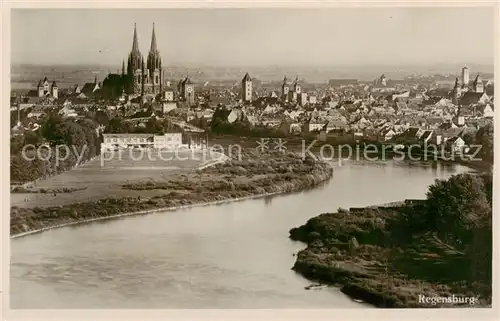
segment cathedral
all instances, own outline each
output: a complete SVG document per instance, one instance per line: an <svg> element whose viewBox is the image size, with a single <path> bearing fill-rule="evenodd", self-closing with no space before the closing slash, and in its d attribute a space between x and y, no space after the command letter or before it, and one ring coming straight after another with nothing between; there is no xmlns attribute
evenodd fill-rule
<svg viewBox="0 0 500 321"><path fill-rule="evenodd" d="M128 56L126 71L125 68L125 62L122 62L122 75L125 79L125 91L131 95L150 96L154 97L162 93L163 83L163 74L161 58L157 46L154 26L153 22L152 38L149 52L145 63L144 58L139 49L138 37L137 35L136 26L134 23L134 30L132 48Z"/></svg>

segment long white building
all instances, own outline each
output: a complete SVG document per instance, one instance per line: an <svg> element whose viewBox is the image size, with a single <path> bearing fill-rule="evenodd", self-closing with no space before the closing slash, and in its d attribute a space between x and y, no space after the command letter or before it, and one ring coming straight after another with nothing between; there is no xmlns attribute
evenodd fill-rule
<svg viewBox="0 0 500 321"><path fill-rule="evenodd" d="M132 133L128 133L124 134L103 134L103 142L101 146L102 150L113 150L119 148L144 148L167 149L174 149L180 147L182 144L182 133L167 133L163 135L133 133Z"/></svg>

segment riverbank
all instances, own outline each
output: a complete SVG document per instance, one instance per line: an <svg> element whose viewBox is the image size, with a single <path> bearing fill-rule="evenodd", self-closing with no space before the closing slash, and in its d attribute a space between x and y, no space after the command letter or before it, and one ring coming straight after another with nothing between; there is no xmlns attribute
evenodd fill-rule
<svg viewBox="0 0 500 321"><path fill-rule="evenodd" d="M170 210L196 205L205 205L297 191L315 186L331 178L333 171L332 166L309 157L303 159L300 155L289 153L271 153L261 154L251 151L243 151L241 160L233 159L221 164L195 171L173 173L167 178L138 182L128 183L124 181L121 187L125 195L136 195L135 192L141 192L143 196L106 197L96 200L68 204L56 206L24 208L13 206L11 210L11 237L18 237L53 228L105 219Z"/></svg>
<svg viewBox="0 0 500 321"><path fill-rule="evenodd" d="M340 209L335 213L326 213L310 219L306 224L290 230L290 239L307 243L307 248L298 253L293 269L308 279L325 284L339 286L342 292L355 299L361 300L380 308L479 307L491 306L491 281L487 266L491 264L491 248L488 253L488 235L491 236L491 229L471 230L472 239L465 239L460 247L448 242L443 241L438 232L426 228L418 229L416 221L408 225L409 217L418 216L421 211L430 208L426 200L413 200L405 203L363 208ZM421 301L421 296L430 297L457 298L473 298L475 304L465 303L460 301L427 303Z"/></svg>
<svg viewBox="0 0 500 321"><path fill-rule="evenodd" d="M476 155L473 160L468 160L466 157L459 154L453 155L435 155L431 153L426 154L417 148L413 148L411 153L406 149L401 149L396 152L393 150L394 143L386 143L378 141L356 141L352 140L338 141L323 141L315 137L305 139L298 137L283 138L284 143L283 147L290 152L295 152L301 155L311 153L317 157L331 160L344 158L345 159L354 159L358 160L362 159L391 160L404 160L428 162L440 162L450 164L459 164L470 168L479 172L491 172L493 167L492 162L481 159ZM211 137L210 143L224 146L225 150L229 150L231 146L241 146L245 148L259 148L259 138L238 137L225 135L225 136ZM267 138L271 146L277 138L271 139ZM364 147L366 147L366 156Z"/></svg>
<svg viewBox="0 0 500 321"><path fill-rule="evenodd" d="M31 188L27 188L20 186L12 188L11 189L10 193L28 194L35 193L49 194L54 193L54 194L63 193L71 193L87 189L85 187L79 188L69 188L49 189L45 189L43 188L39 189Z"/></svg>
<svg viewBox="0 0 500 321"><path fill-rule="evenodd" d="M263 198L279 194L279 192L274 193L270 193L259 195L253 195L245 197L216 201L201 203L190 204L181 206L160 208L154 209L150 209L142 211L132 212L107 216L104 216L93 218L77 221L72 221L31 230L22 233L16 234L11 236L12 239L23 237L39 233L53 229L71 226L76 225L85 224L98 221L109 220L126 217L143 215L162 212L170 211L174 211L182 209L215 205L221 205L225 203L232 202L239 202L251 199Z"/></svg>

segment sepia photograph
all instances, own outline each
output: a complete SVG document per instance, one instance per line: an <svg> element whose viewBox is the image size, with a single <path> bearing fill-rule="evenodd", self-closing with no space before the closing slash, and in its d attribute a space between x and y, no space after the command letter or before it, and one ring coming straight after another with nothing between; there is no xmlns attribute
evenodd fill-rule
<svg viewBox="0 0 500 321"><path fill-rule="evenodd" d="M10 93L10 128L9 147L10 193L9 288L3 288L12 310L77 309L443 309L493 308L493 200L494 150L496 22L498 11L494 5L473 7L278 7L222 8L10 8Z"/></svg>

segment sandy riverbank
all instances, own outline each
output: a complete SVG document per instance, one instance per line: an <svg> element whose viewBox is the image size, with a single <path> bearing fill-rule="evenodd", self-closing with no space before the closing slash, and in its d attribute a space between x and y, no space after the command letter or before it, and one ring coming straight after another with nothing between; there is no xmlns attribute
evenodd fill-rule
<svg viewBox="0 0 500 321"><path fill-rule="evenodd" d="M28 187L33 190L53 190L71 189L75 191L71 193L25 193L11 193L11 206L27 208L66 205L72 203L98 200L106 196L111 197L145 197L159 195L153 191L142 193L138 191L126 191L121 188L122 184L152 180L157 181L163 181L184 173L187 175L204 163L210 163L214 158L209 154L204 155L196 152L179 152L179 157L171 157L174 155L165 155L164 160L160 159L153 160L146 157L133 159L140 155L125 153L120 158L116 157L112 159L106 155L96 158L69 171L37 181Z"/></svg>
<svg viewBox="0 0 500 321"><path fill-rule="evenodd" d="M332 175L332 168L327 164L310 158L302 159L299 155L278 153L260 155L255 152L247 152L241 160L234 160L199 170L184 170L172 171L165 177L145 177L130 180L130 176L120 172L122 179L115 180L112 189L108 183L108 191L114 191L113 195L105 194L97 195L85 194L86 190L57 196L59 203L50 203L47 199L42 202L32 202L33 206L11 206L11 236L19 236L58 227L105 219L177 209L183 207L204 205L296 191L312 187L329 179ZM106 185L101 184L101 193ZM114 175L118 175L115 170Z"/></svg>

